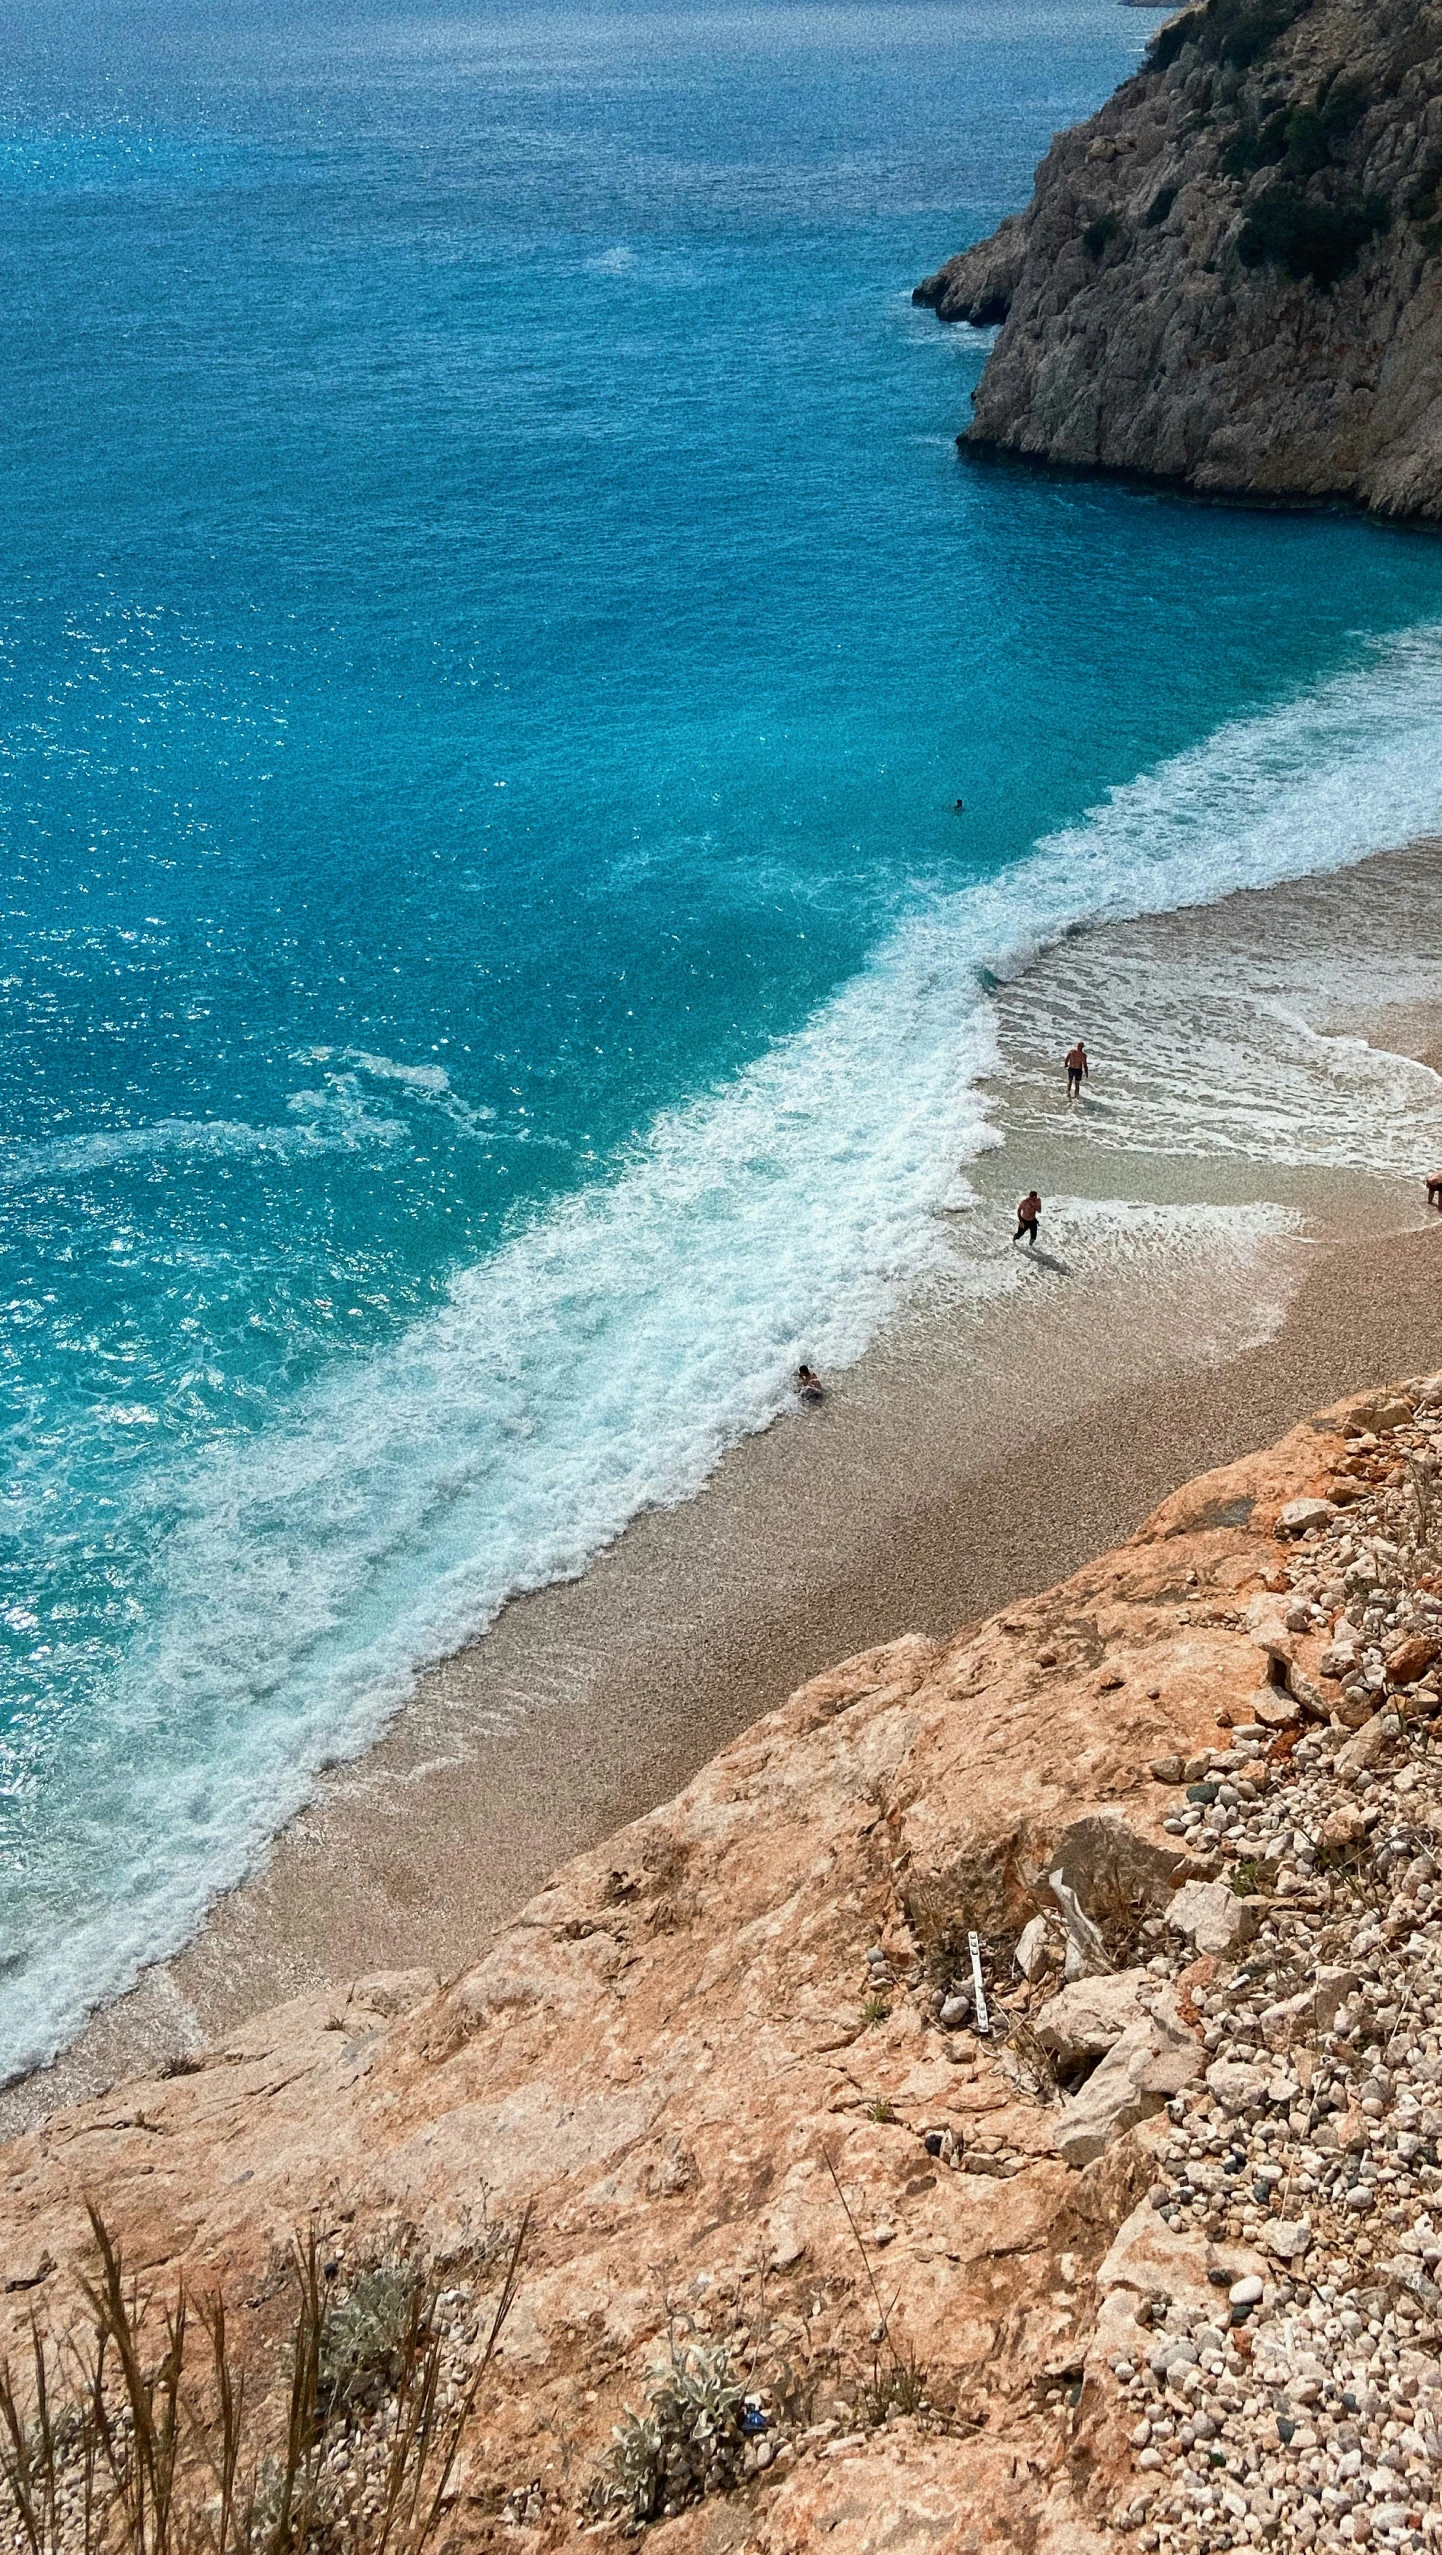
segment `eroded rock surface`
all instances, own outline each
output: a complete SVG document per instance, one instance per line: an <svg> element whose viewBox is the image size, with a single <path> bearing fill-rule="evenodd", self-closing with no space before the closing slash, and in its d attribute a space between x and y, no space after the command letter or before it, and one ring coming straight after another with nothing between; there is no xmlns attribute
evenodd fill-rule
<svg viewBox="0 0 1442 2555"><path fill-rule="evenodd" d="M595 2518L588 2496L616 2424L670 2348L728 2358L752 2390L757 2415L726 2492L660 2518L658 2541L682 2554L1003 2546L1086 2555L1124 2523L1171 2544L1158 2485L1180 2431L1159 2409L1139 2465L1132 2405L1154 2312L1198 2368L1235 2366L1227 2292L1253 2280L1264 2322L1275 2281L1360 2222L1346 2165L1323 2207L1276 2174L1235 2191L1224 2158L1304 2089L1304 2048L1330 2033L1326 2098L1339 2158L1365 2161L1393 2092L1366 2091L1360 2069L1388 1982L1431 1898L1408 1828L1407 1889L1378 1953L1356 1926L1300 1975L1292 1939L1332 1903L1323 1814L1360 1814L1338 1872L1378 1852L1378 1788L1417 1786L1435 1687L1392 1678L1424 1658L1433 1601L1407 1587L1403 1502L1428 1502L1426 1393L1414 1386L1389 1425L1373 1400L1348 1405L1171 1498L1129 1543L1054 1590L942 1645L904 1638L814 1681L710 1764L678 1799L555 1875L473 1970L447 1986L402 1972L276 2010L177 2072L64 2113L0 2154L0 2346L16 2353L31 2313L59 2333L76 2317L92 2198L155 2294L224 2287L237 2336L262 2371L282 2313L290 2238L313 2222L341 2279L406 2230L454 2277L460 2354L505 2232L532 2206L519 2300L455 2483L448 2527L457 2546L569 2546ZM1199 1883L1242 1896L1271 1956L1246 1994L1168 1918ZM1292 1657L1262 1645L1274 1671L1312 1676L1327 1699L1281 1734L1253 1720L1260 1622L1279 1606ZM1382 1727L1376 1760L1346 1775L1333 1768L1350 1688ZM1286 1505L1346 1481L1358 1503L1286 1541L1275 1530ZM967 2031L975 1932L993 2030ZM1418 2119L1402 2170L1423 2189L1428 2114ZM1081 2081L1057 2083L1047 2037Z"/></svg>
<svg viewBox="0 0 1442 2555"><path fill-rule="evenodd" d="M1073 466L1141 472L1202 491L1275 500L1346 500L1392 516L1438 519L1442 501L1442 11L1427 0L1377 0L1365 10L1331 0L1207 0L1159 30L1142 67L1091 121L1057 137L1038 170L1031 206L925 281L915 295L948 320L1001 326L963 443Z"/></svg>

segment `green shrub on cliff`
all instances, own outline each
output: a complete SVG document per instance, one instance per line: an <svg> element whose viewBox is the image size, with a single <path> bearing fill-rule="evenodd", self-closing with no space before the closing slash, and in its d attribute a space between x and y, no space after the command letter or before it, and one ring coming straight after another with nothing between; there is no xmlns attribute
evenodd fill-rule
<svg viewBox="0 0 1442 2555"><path fill-rule="evenodd" d="M1153 68L1166 69L1190 42L1196 42L1203 58L1242 71L1259 59L1307 6L1309 0L1207 0L1206 7L1189 10L1161 27L1150 43L1147 59Z"/></svg>
<svg viewBox="0 0 1442 2555"><path fill-rule="evenodd" d="M1224 176L1245 180L1262 168L1280 163L1286 155L1289 112L1283 108L1270 116L1259 126L1247 122L1241 125L1223 148L1220 163Z"/></svg>
<svg viewBox="0 0 1442 2555"><path fill-rule="evenodd" d="M1114 211L1106 211L1094 219L1081 233L1081 244L1087 255L1094 259L1099 258L1121 231L1121 221Z"/></svg>
<svg viewBox="0 0 1442 2555"><path fill-rule="evenodd" d="M1366 112L1369 97L1361 84L1338 73L1319 94L1318 117L1328 148L1334 151L1346 142Z"/></svg>
<svg viewBox="0 0 1442 2555"><path fill-rule="evenodd" d="M1242 71L1260 58L1300 15L1308 0L1209 0L1198 39L1203 57Z"/></svg>
<svg viewBox="0 0 1442 2555"><path fill-rule="evenodd" d="M1224 175L1244 180L1266 166L1284 165L1287 175L1300 184L1333 164L1366 110L1366 97L1355 83L1335 76L1321 84L1313 104L1279 105L1259 122L1246 117L1223 147L1219 161Z"/></svg>
<svg viewBox="0 0 1442 2555"><path fill-rule="evenodd" d="M1243 265L1279 264L1297 281L1308 279L1327 291L1353 269L1363 247L1390 227L1390 208L1380 195L1332 202L1313 201L1288 179L1279 179L1257 200L1240 231L1237 246Z"/></svg>

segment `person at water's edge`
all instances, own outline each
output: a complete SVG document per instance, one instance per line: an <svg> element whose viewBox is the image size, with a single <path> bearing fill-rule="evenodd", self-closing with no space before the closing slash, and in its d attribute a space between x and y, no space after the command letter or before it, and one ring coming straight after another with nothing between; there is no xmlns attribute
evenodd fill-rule
<svg viewBox="0 0 1442 2555"><path fill-rule="evenodd" d="M1035 1248L1037 1242L1039 1214L1042 1202L1039 1193L1032 1189L1018 1205L1017 1214L1018 1219L1017 1230L1013 1238L1014 1243L1020 1241L1024 1233L1028 1238L1030 1248Z"/></svg>
<svg viewBox="0 0 1442 2555"><path fill-rule="evenodd" d="M1089 1079L1089 1064L1084 1043L1078 1040L1065 1058L1068 1098L1079 1097L1083 1078Z"/></svg>

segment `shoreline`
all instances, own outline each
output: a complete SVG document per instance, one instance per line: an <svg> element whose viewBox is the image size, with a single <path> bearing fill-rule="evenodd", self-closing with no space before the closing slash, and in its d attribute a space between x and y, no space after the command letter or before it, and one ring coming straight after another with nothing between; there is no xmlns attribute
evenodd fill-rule
<svg viewBox="0 0 1442 2555"><path fill-rule="evenodd" d="M850 1369L818 1411L791 1414L731 1450L694 1500L641 1516L577 1578L512 1601L486 1636L420 1676L413 1698L367 1755L330 1771L251 1877L216 1902L197 1938L92 2021L55 2063L0 2092L0 2136L15 2135L57 2107L228 2033L262 2008L378 1970L460 1971L557 1865L671 1796L716 1751L820 1669L909 1630L938 1637L1061 1578L1124 1537L1176 1485L1259 1444L1363 1380L1435 1365L1442 1328L1442 1238L1415 1229L1421 1208L1399 1183L1314 1183L1305 1229L1228 1237L1189 1260L1144 1222L1147 1186L1173 1206L1188 1186L1162 1158L1097 1149L1109 1198L1132 1186L1128 1217L1153 1238L1138 1260L1105 1265L1064 1295L997 1251L999 1298L980 1307L938 1282ZM985 1221L1039 1145L1014 1126L1000 1150L967 1167ZM1389 1017L1415 1056L1436 1047L1438 1013L1420 998ZM1166 919L1161 928L1184 943L1218 937L1220 906ZM1077 1128L1058 1120L1042 1187L1059 1195ZM1238 1193L1255 1201L1299 1186L1253 1165ZM1270 901L1329 892L1307 881L1252 895ZM957 1218L975 1276L974 1217ZM1335 898L1355 895L1356 872L1329 884Z"/></svg>

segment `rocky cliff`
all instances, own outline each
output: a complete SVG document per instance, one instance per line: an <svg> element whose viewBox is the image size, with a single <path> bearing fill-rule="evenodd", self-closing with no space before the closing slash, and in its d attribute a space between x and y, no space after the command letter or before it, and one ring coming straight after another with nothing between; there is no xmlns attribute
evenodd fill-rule
<svg viewBox="0 0 1442 2555"><path fill-rule="evenodd" d="M1436 520L1442 513L1442 7L1420 0L1206 0L1161 27L1139 70L1089 123L1058 136L1038 170L1030 207L918 286L915 297L947 320L1000 327L962 444L1074 467L1142 473L1198 491L1270 501L1346 501L1391 516Z"/></svg>
<svg viewBox="0 0 1442 2555"><path fill-rule="evenodd" d="M151 2301L151 2403L177 2353L165 2304L226 2295L226 2345L286 2433L284 2339L298 2230L339 2304L319 2359L321 2479L345 2520L223 2538L225 2548L553 2548L646 2526L675 2555L797 2555L805 2547L1093 2555L1130 2532L1141 2549L1312 2542L1431 2540L1438 2376L1436 2028L1442 2017L1441 1759L1432 1741L1442 1643L1442 1377L1355 1400L1170 1499L1127 1545L1046 1594L941 1645L907 1637L816 1680L714 1761L678 1799L556 1875L467 1976L389 1975L264 2015L224 2045L67 2113L0 2154L0 2353L21 2370L29 2335L74 2332L96 2267L92 2203ZM430 2265L445 2401L465 2409L501 2272L524 2225L516 2298L432 2532L385 2519L387 2461L416 2418L386 2314L398 2263ZM10 2445L0 2423L0 2539L56 2552L86 2546L80 2414L61 2421L38 2533L7 2524L4 2484L27 2440L23 2411ZM121 2463L141 2427L122 2406Z"/></svg>

